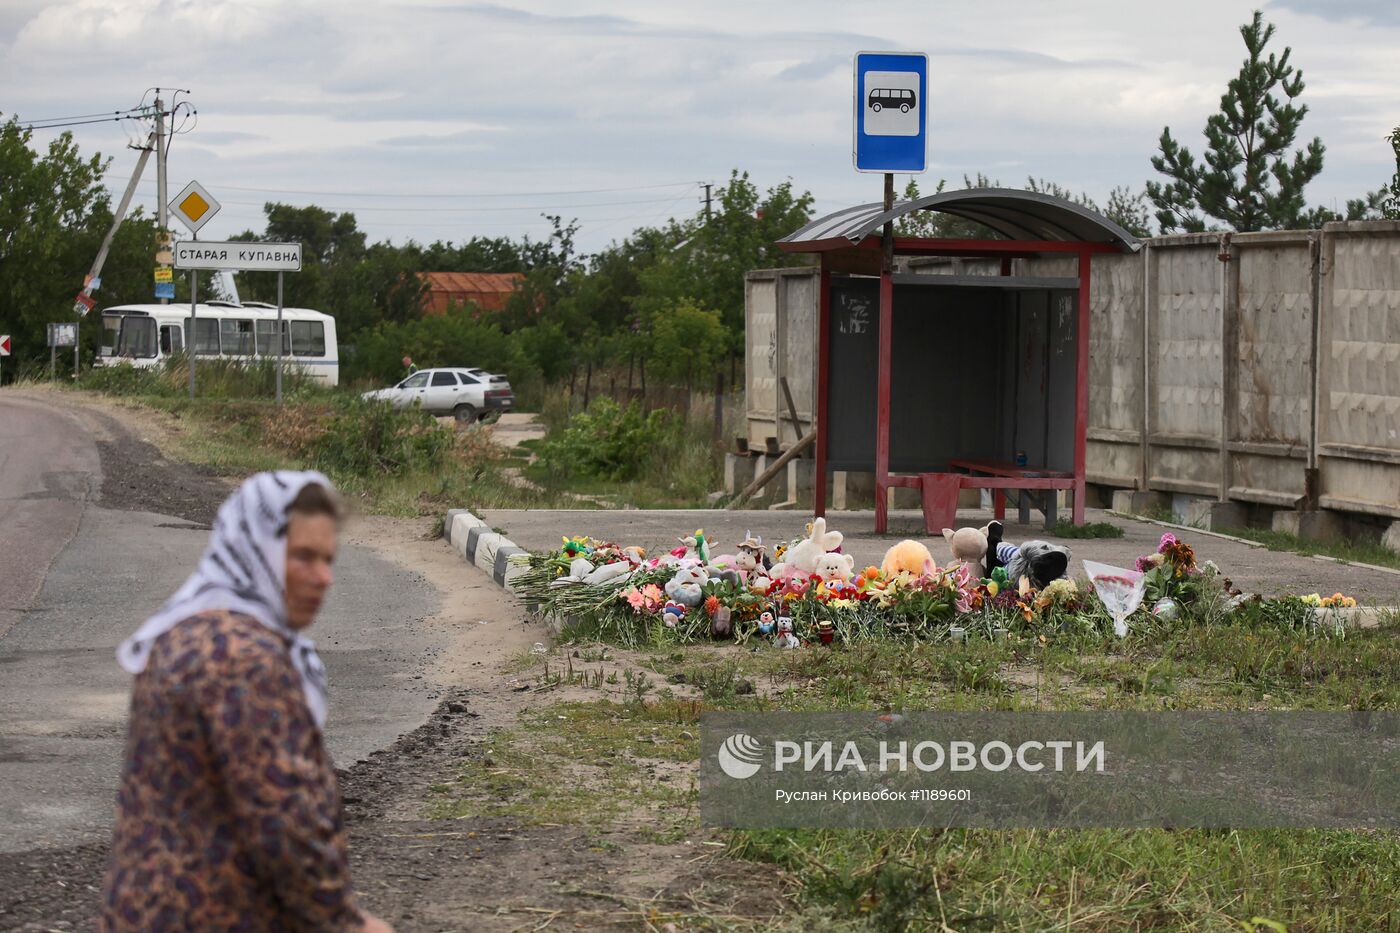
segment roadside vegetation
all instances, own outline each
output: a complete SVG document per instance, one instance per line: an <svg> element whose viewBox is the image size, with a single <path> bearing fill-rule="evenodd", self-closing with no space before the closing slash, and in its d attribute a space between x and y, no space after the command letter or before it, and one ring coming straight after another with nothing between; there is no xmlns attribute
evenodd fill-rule
<svg viewBox="0 0 1400 933"><path fill-rule="evenodd" d="M569 397L568 386L549 387L545 418L550 436L520 449L507 449L496 442L491 424L463 428L416 410L394 411L386 404L361 400L357 389L324 387L295 373L284 374L284 406L273 403L274 363L245 364L221 360L201 361L196 369L198 398L188 399L188 370L178 358L160 368L108 367L83 372L76 386L170 415L179 457L234 478L262 469L303 468L324 471L364 511L398 515L440 515L448 508L608 508L629 504L653 507L700 506L718 483L720 457L713 439L713 422L704 418L684 418L665 408L644 414L638 403L622 406L606 397L595 399L587 410ZM531 447L540 452L534 463Z"/></svg>

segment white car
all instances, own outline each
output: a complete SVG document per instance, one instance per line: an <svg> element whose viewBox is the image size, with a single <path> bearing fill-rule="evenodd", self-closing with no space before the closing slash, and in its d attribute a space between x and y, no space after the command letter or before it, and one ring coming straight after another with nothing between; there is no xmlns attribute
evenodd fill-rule
<svg viewBox="0 0 1400 933"><path fill-rule="evenodd" d="M388 401L395 409L402 410L417 405L433 415L453 415L459 422L470 423L483 416L513 410L515 399L512 390L505 376L473 368L435 368L419 370L392 387L363 393L363 398Z"/></svg>

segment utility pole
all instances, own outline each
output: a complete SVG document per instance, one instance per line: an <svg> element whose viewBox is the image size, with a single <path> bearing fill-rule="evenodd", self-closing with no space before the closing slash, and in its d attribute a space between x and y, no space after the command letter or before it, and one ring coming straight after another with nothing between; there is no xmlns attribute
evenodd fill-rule
<svg viewBox="0 0 1400 933"><path fill-rule="evenodd" d="M163 109L163 102L159 96L159 88L154 104L156 124L155 132L157 153L158 220L160 241L160 248L164 249L169 242L167 196L165 115ZM160 304L169 304L169 298L160 298Z"/></svg>
<svg viewBox="0 0 1400 933"><path fill-rule="evenodd" d="M113 221L103 240L88 276L88 283L84 288L84 293L91 294L91 282L100 277L108 254L116 233L124 219L151 152L152 146L159 138L157 133L152 133L152 138L148 139L146 146L140 149L140 155L135 168L116 210Z"/></svg>
<svg viewBox="0 0 1400 933"><path fill-rule="evenodd" d="M705 217L707 224L711 217L711 203L712 199L711 190L714 184L710 183L702 183L705 190Z"/></svg>

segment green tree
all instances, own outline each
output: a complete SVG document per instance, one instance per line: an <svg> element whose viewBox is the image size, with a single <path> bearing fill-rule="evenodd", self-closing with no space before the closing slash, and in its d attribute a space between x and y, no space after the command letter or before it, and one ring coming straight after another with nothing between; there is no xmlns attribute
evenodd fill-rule
<svg viewBox="0 0 1400 933"><path fill-rule="evenodd" d="M270 202L263 205L267 221L264 233L245 232L235 239L266 242L298 242L302 244L302 268L299 273L284 276L284 303L289 306L305 307L340 316L337 311L360 296L344 274L366 254L366 236L359 229L352 213L337 213L312 205L302 207ZM276 273L247 272L238 274L240 293L245 300L276 301Z"/></svg>
<svg viewBox="0 0 1400 933"><path fill-rule="evenodd" d="M1152 166L1169 180L1165 183L1147 182L1147 190L1163 230L1203 231L1210 218L1240 232L1301 226L1306 220L1304 187L1323 170L1324 145L1316 136L1302 149L1291 149L1308 107L1296 101L1304 89L1303 73L1289 64L1291 49L1286 47L1281 55L1263 53L1275 30L1256 10L1250 22L1239 28L1249 55L1221 98L1220 112L1209 117L1204 130L1207 148L1201 163L1164 128L1159 141L1160 153L1152 158Z"/></svg>
<svg viewBox="0 0 1400 933"><path fill-rule="evenodd" d="M683 379L688 389L692 386L696 375L712 372L720 363L728 349L728 335L718 312L708 310L689 300L681 299L658 310L651 324L651 348L649 359L653 369L660 377L676 380Z"/></svg>
<svg viewBox="0 0 1400 933"><path fill-rule="evenodd" d="M113 218L110 197L102 182L111 161L98 154L84 158L68 132L57 137L42 155L31 147L33 133L12 119L0 125L0 332L12 335L16 359L6 361L5 376L11 377L18 363L47 359L46 323L76 320L72 306ZM156 238L155 223L138 211L130 213L116 235L103 271L101 289L95 294L101 306L153 300L152 273ZM83 342L91 354L102 329L97 314L83 318Z"/></svg>
<svg viewBox="0 0 1400 933"><path fill-rule="evenodd" d="M778 249L775 243L810 220L813 198L809 192L796 192L789 180L760 193L747 174L735 170L727 183L715 192L715 208L708 218L703 214L667 225L659 239L666 244L656 255L656 261L639 273L641 290L633 306L646 315L685 299L717 312L728 335L731 351L741 348L744 325L744 274L752 270L794 264L795 256Z"/></svg>
<svg viewBox="0 0 1400 933"><path fill-rule="evenodd" d="M1389 219L1400 219L1400 126L1396 126L1386 139L1392 149L1394 155L1396 170L1390 182L1375 193L1377 197L1377 208L1382 217Z"/></svg>
<svg viewBox="0 0 1400 933"><path fill-rule="evenodd" d="M1150 236L1149 219L1144 193L1133 194L1124 186L1115 187L1110 194L1107 208L1102 208L1086 194L1073 191L1043 178L1027 177L1026 190L1046 194L1084 206L1102 214L1136 236ZM903 216L896 224L897 235L933 238L961 238L1000 239L1000 234L974 221L935 211L920 211ZM974 179L964 175L964 187L968 189L1002 187L979 171ZM902 200L915 200L922 196L916 180L911 177L902 194ZM940 179L933 193L942 193L946 188L946 180Z"/></svg>

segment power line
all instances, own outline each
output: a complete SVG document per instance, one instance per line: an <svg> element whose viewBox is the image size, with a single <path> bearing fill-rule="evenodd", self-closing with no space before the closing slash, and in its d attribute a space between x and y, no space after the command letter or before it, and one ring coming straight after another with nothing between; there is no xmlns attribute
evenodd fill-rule
<svg viewBox="0 0 1400 933"><path fill-rule="evenodd" d="M102 117L111 118L123 114L133 113L142 108L130 108L126 110L108 111L79 115L75 115L47 118L32 118L20 121L18 117L14 118L21 123L32 124L71 121Z"/></svg>
<svg viewBox="0 0 1400 933"><path fill-rule="evenodd" d="M506 212L544 210L568 211L579 208L626 206L624 205L669 203L679 199L674 197L663 197L650 199L618 200L599 202L586 202L571 204L544 204L500 206L446 207L376 207L333 205L304 205L318 207L326 211L360 213L451 213ZM235 200L220 201L224 204L243 206L262 207L264 203ZM233 190L244 190L222 185L218 187Z"/></svg>
<svg viewBox="0 0 1400 933"><path fill-rule="evenodd" d="M22 128L33 130L44 130L102 123L141 119L145 117L126 114L99 119L77 120L62 122L41 124L37 123L25 124Z"/></svg>
<svg viewBox="0 0 1400 933"><path fill-rule="evenodd" d="M488 198L511 197L560 196L580 194L611 193L625 191L648 190L686 186L690 187L697 186L694 181L649 185L630 185L621 187L548 191L460 194L426 193L418 194L383 192L340 192L257 187L220 184L219 189L262 193L295 194L338 197L415 198Z"/></svg>

